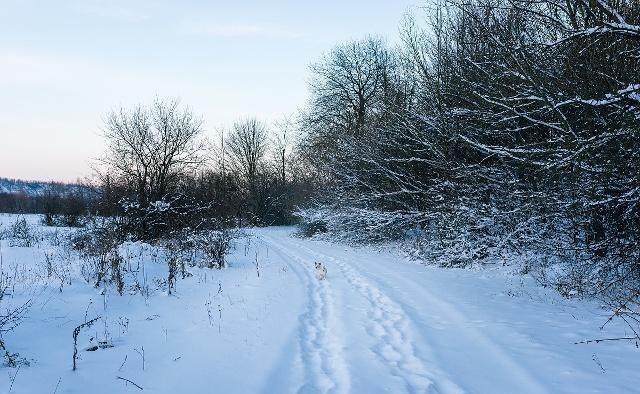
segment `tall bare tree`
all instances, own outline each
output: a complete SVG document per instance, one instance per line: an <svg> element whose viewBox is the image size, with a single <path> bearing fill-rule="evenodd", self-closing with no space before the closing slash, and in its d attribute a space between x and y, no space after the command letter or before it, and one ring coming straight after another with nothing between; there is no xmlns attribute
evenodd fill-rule
<svg viewBox="0 0 640 394"><path fill-rule="evenodd" d="M203 154L205 146L202 134L202 120L193 114L190 109L180 107L178 100L164 100L156 98L149 107L139 105L131 109L122 108L112 111L106 116L104 134L107 144L107 154L100 162L106 166L107 170L102 172L133 188L139 206L145 206L154 201L160 200L175 188L178 177L193 169L204 160Z"/></svg>
<svg viewBox="0 0 640 394"><path fill-rule="evenodd" d="M293 139L294 122L291 116L287 115L276 121L274 125L276 131L273 137L273 146L275 150L275 153L278 166L278 170L282 184L286 183L286 164L287 155L289 155Z"/></svg>
<svg viewBox="0 0 640 394"><path fill-rule="evenodd" d="M268 130L267 125L255 118L247 118L242 120L235 122L230 134L227 138L227 143L229 151L229 158L236 171L241 175L248 184L250 188L254 187L256 182L260 165L267 152L268 144Z"/></svg>

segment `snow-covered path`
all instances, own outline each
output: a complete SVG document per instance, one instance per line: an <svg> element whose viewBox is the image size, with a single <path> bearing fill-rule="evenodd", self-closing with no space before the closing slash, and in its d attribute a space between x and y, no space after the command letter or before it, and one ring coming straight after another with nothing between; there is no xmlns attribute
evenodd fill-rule
<svg viewBox="0 0 640 394"><path fill-rule="evenodd" d="M459 392L457 388L441 376L434 366L431 372L415 354L413 334L409 319L400 307L348 265L329 256L314 251L292 239L285 239L286 234L265 233L260 237L295 270L305 271L307 276L311 276L309 311L303 317L300 328L301 352L308 373L303 392L347 392L353 379L355 392L370 392L378 390L387 390L391 392ZM322 261L332 272L327 280L319 281L314 278L312 270L314 261ZM358 361L355 368L348 366L344 359L343 348L347 344L353 361ZM312 321L306 317L315 309L330 313L315 313ZM340 326L336 326L336 309L340 309ZM331 286L340 287L340 292L334 295ZM327 379L333 381L332 385L318 384ZM337 379L326 371L339 371ZM327 331L328 323L332 322L333 329ZM318 336L329 341L313 340ZM309 337L309 330L316 334ZM370 378L372 374L376 376L375 381ZM381 385L381 378L386 382ZM438 379L431 376L438 375ZM321 365L315 366L318 361Z"/></svg>
<svg viewBox="0 0 640 394"><path fill-rule="evenodd" d="M496 283L496 279L471 271L430 268L404 261L396 254L315 241L292 238L286 229L257 230L260 238L277 253L271 258L282 258L295 269L304 270L307 276L312 275L313 261L322 261L328 268L328 277L318 285L312 280L311 294L321 287L318 308L332 312L312 322L322 330L329 320L334 327L328 343L317 342L306 347L306 337L301 333L301 358L309 359L307 352L331 354L334 368L340 371L339 385L313 385L324 374L314 375L319 368L308 368L307 383L311 392L343 392L350 386L354 392L505 393L601 392L629 392L640 389L626 379L624 371L602 373L596 353L618 351L630 355L633 365L639 366L638 354L631 349L605 349L574 345L572 338L580 341L585 322L578 323L576 314L594 311L568 309L575 307L552 295L546 301L558 304L531 303L533 295L526 284ZM305 320L299 330L307 332L309 321ZM581 329L574 333L566 328ZM593 335L602 335L593 329Z"/></svg>
<svg viewBox="0 0 640 394"><path fill-rule="evenodd" d="M163 283L168 267L155 248L142 244L128 244L125 255L128 283L148 286L150 295L144 296L132 286L119 296L113 287L95 288L82 279L79 258L44 242L32 247L12 247L7 240L0 240L1 268L17 282L7 302L17 305L30 298L33 304L23 323L14 331L3 334L8 348L31 361L20 368L0 368L0 393L95 393L138 392L138 388L119 378L127 378L152 393L472 393L617 393L640 392L640 351L627 342L575 345L578 340L627 335L624 326L615 320L602 331L597 328L607 319L606 310L591 302L563 299L553 291L537 287L529 277L508 275L502 269L488 270L441 269L409 261L396 251L346 245L292 237L292 228L251 229L251 237L239 239L226 270L191 267L192 276L178 280L176 293L168 297ZM71 372L72 330L81 323L94 316L103 316L97 325L83 331L79 340L79 370ZM71 273L70 281L61 288L58 279L44 277L46 256L58 256L53 267ZM109 340L113 347L91 352L83 351L94 340ZM320 261L329 269L326 280L316 279L313 262ZM16 219L0 215L0 223ZM42 232L58 231L41 227Z"/></svg>

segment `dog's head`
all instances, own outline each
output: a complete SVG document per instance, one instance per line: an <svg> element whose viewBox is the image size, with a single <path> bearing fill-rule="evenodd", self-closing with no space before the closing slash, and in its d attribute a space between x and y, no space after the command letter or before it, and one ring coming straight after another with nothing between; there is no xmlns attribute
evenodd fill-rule
<svg viewBox="0 0 640 394"><path fill-rule="evenodd" d="M316 270L317 269L321 267L321 263L317 262L314 262Z"/></svg>

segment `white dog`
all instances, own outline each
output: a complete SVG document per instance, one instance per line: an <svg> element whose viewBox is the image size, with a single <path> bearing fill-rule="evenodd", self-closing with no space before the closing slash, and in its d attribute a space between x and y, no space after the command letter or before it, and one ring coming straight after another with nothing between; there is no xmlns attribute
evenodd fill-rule
<svg viewBox="0 0 640 394"><path fill-rule="evenodd" d="M325 279L327 274L327 270L325 266L320 262L314 262L315 266L316 276L318 280L323 280Z"/></svg>

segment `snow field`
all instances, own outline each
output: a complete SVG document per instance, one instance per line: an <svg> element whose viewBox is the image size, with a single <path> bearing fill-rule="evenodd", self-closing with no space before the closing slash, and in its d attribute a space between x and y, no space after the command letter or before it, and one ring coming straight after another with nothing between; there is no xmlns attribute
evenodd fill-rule
<svg viewBox="0 0 640 394"><path fill-rule="evenodd" d="M178 279L176 295L167 296L163 281L168 271L160 249L142 243L124 243L120 251L127 263L125 294L120 297L112 286L95 288L81 277L82 258L53 241L56 230L60 236L74 230L39 227L37 217L27 217L40 233L42 241L31 247L12 247L7 239L0 241L3 272L10 274L15 286L2 308L33 300L28 315L16 330L3 335L9 350L28 360L30 365L0 369L0 393L104 393L141 391L126 379L153 393L199 392L266 393L621 393L640 392L638 348L627 342L575 345L580 340L625 335L625 326L616 320L599 330L608 315L596 302L563 299L550 290L537 287L530 278L508 274L501 270L440 269L411 262L396 251L346 245L291 237L292 228L251 229L249 237L238 239L224 271L190 267L191 277ZM71 371L73 328L96 316L102 316L93 327L83 329L79 337L78 371ZM329 272L325 281L316 279L313 262L322 262ZM16 217L1 215L0 226L7 227ZM46 276L46 255L52 263L55 275ZM106 342L114 347L85 350L99 342Z"/></svg>

